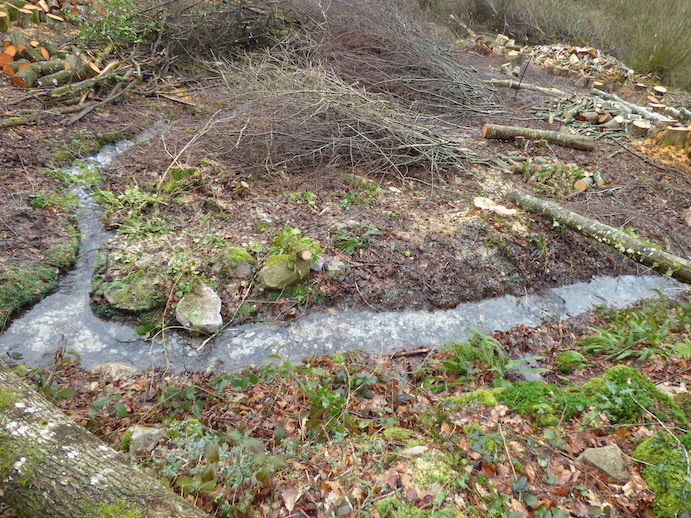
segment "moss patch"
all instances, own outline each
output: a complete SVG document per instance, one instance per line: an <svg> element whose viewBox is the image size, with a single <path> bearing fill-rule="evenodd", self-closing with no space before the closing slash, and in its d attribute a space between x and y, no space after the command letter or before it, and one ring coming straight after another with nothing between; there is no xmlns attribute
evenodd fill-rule
<svg viewBox="0 0 691 518"><path fill-rule="evenodd" d="M465 406L469 404L478 402L487 407L492 407L500 404L496 396L505 389L499 388L494 389L480 389L475 391L462 394L459 396L453 396L445 398L442 403L443 406Z"/></svg>
<svg viewBox="0 0 691 518"><path fill-rule="evenodd" d="M143 515L141 511L135 509L134 507L123 502L118 502L120 503L109 505L101 504L94 511L89 511L85 514L85 518L143 518Z"/></svg>
<svg viewBox="0 0 691 518"><path fill-rule="evenodd" d="M8 268L0 278L0 329L3 329L12 313L26 305L37 300L50 291L56 288L58 284L59 269L52 267L41 266L35 269L25 270L14 268Z"/></svg>
<svg viewBox="0 0 691 518"><path fill-rule="evenodd" d="M681 515L685 512L691 512L691 486L685 483L685 477L687 472L686 457L681 445L669 434L665 432L657 432L654 436L642 442L633 452L634 459L644 462L641 474L656 495L651 505L651 510L660 518L673 518ZM686 440L691 446L691 435L686 435Z"/></svg>
<svg viewBox="0 0 691 518"><path fill-rule="evenodd" d="M10 390L0 386L0 409L12 404L17 401L16 394Z"/></svg>

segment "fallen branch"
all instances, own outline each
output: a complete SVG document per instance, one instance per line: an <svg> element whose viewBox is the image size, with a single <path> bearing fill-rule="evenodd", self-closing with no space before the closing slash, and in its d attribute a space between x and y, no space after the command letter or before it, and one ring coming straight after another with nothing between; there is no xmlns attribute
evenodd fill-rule
<svg viewBox="0 0 691 518"><path fill-rule="evenodd" d="M566 147L584 150L591 150L595 149L595 141L590 137L546 130L489 124L485 124L482 130L482 137L490 139L509 139L517 137L522 137L534 139L542 139Z"/></svg>
<svg viewBox="0 0 691 518"><path fill-rule="evenodd" d="M508 88L518 90L524 89L534 91L556 97L561 97L569 95L567 92L554 88L547 88L527 83L520 83L520 81L492 79L485 82L497 86L506 87Z"/></svg>
<svg viewBox="0 0 691 518"><path fill-rule="evenodd" d="M38 111L36 112L14 117L10 117L0 121L0 129L36 123L46 118L55 118L82 110L91 105L97 103L89 103L86 105L80 105L68 106L52 110L42 111Z"/></svg>
<svg viewBox="0 0 691 518"><path fill-rule="evenodd" d="M592 94L603 99L615 102L626 108L632 112L642 116L645 119L654 122L655 124L662 123L670 123L674 120L669 118L668 117L651 111L645 108L629 102L625 101L615 94L605 92L594 87L591 91Z"/></svg>
<svg viewBox="0 0 691 518"><path fill-rule="evenodd" d="M613 247L620 252L635 260L664 274L691 285L691 261L682 258L663 251L620 230L585 217L567 209L554 202L543 200L518 191L512 191L507 194L507 199L532 212L551 217L560 224L583 233Z"/></svg>

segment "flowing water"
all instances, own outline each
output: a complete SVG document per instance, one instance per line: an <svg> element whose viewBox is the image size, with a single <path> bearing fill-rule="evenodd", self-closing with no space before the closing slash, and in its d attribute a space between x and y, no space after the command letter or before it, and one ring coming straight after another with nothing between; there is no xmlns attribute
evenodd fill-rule
<svg viewBox="0 0 691 518"><path fill-rule="evenodd" d="M451 310L428 312L353 312L308 314L283 327L269 324L250 324L226 330L213 340L206 343L183 332L167 332L163 340L147 342L138 337L130 326L97 318L90 309L89 294L97 251L109 236L101 224L102 211L86 188L79 187L76 192L81 203L78 212L81 237L79 258L74 267L63 279L59 288L13 322L0 337L0 353L6 361L8 355L34 367L46 364L59 348L77 353L86 368L102 362L125 362L141 368L166 367L172 370L221 370L236 371L251 365L260 365L276 359L298 361L309 356L359 349L375 353L391 352L405 348L436 347L467 336L476 330L488 332L508 329L519 324L534 326L546 321L570 317L602 305L619 308L656 295L656 291L670 296L688 290L688 286L660 275L605 277L552 289L540 295L505 296L474 303L464 303ZM133 141L124 141L105 147L85 164L95 170L109 165L115 157L133 145ZM140 139L148 138L160 130L156 127L141 135ZM78 169L67 169L67 174L74 174Z"/></svg>

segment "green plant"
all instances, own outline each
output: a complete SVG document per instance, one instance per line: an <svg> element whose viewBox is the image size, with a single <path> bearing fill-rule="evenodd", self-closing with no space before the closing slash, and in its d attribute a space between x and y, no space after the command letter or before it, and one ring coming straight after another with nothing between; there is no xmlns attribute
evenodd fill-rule
<svg viewBox="0 0 691 518"><path fill-rule="evenodd" d="M80 24L79 39L91 44L98 43L132 44L143 43L149 40L162 30L163 26L162 18L154 13L145 13L139 11L134 0L107 0L102 3L102 11L99 16L87 17Z"/></svg>
<svg viewBox="0 0 691 518"><path fill-rule="evenodd" d="M162 217L158 215L156 209L158 204L163 203L163 199L159 195L147 192L137 185L128 187L122 194L116 194L109 190L100 189L95 191L94 199L104 207L107 216L123 220L117 225L119 232L132 235L141 235L161 233L169 230L167 223Z"/></svg>
<svg viewBox="0 0 691 518"><path fill-rule="evenodd" d="M608 329L589 328L593 333L575 343L581 346L584 353L601 354L614 361L619 361L630 357L645 361L653 352L665 356L673 352L672 344L677 340L678 330L682 329L686 322L691 321L691 304L683 301L670 301L660 294L660 299L645 302L639 310L604 310L604 316L611 321ZM683 346L678 347L683 350Z"/></svg>
<svg viewBox="0 0 691 518"><path fill-rule="evenodd" d="M270 488L273 473L284 464L282 458L266 455L264 443L245 432L234 430L222 435L204 430L196 419L170 424L166 440L156 448L152 454L153 463L160 475L179 488L182 493L204 497L212 502L215 509L214 515L224 518L252 516L254 498L261 490Z"/></svg>
<svg viewBox="0 0 691 518"><path fill-rule="evenodd" d="M61 210L68 211L75 209L77 206L77 200L75 195L71 193L61 194L54 192L50 192L43 190L41 190L36 193L29 195L29 205L35 208L45 208L49 206L52 206Z"/></svg>
<svg viewBox="0 0 691 518"><path fill-rule="evenodd" d="M354 229L348 229L344 228L334 231L334 242L337 247L343 249L347 255L353 255L356 249L362 249L369 248L372 236L380 236L382 233L374 224L363 224Z"/></svg>
<svg viewBox="0 0 691 518"><path fill-rule="evenodd" d="M354 204L368 208L372 206L378 195L378 186L375 182L363 178L358 181L356 186L348 191L340 204L342 208L349 211Z"/></svg>
<svg viewBox="0 0 691 518"><path fill-rule="evenodd" d="M304 190L300 191L291 192L288 196L288 203L301 205L302 203L313 208L316 204L316 195L313 191Z"/></svg>
<svg viewBox="0 0 691 518"><path fill-rule="evenodd" d="M312 262L316 261L322 251L312 239L306 236L302 236L302 231L298 228L294 228L286 225L276 236L269 248L269 255L289 255L294 257L299 252L306 249L312 253Z"/></svg>

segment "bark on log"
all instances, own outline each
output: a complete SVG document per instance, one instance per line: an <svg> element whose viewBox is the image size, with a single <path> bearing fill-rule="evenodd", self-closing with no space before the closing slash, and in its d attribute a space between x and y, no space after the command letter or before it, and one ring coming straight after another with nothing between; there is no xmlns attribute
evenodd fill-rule
<svg viewBox="0 0 691 518"><path fill-rule="evenodd" d="M76 70L72 69L63 70L58 72L41 77L37 82L37 85L41 87L50 86L58 86L75 81L79 81L93 77L95 73L91 67L87 65L85 65Z"/></svg>
<svg viewBox="0 0 691 518"><path fill-rule="evenodd" d="M527 83L522 83L515 80L502 80L495 79L487 81L487 82L495 86L505 87L517 90L525 89L545 94L546 95L557 97L562 97L568 95L566 92L553 88L547 88Z"/></svg>
<svg viewBox="0 0 691 518"><path fill-rule="evenodd" d="M645 136L651 128L650 122L646 120L635 120L630 123L628 130L631 136L636 138Z"/></svg>
<svg viewBox="0 0 691 518"><path fill-rule="evenodd" d="M30 63L27 59L22 59L13 62L7 63L2 65L3 72L6 76L11 77L19 70L25 68L30 67Z"/></svg>
<svg viewBox="0 0 691 518"><path fill-rule="evenodd" d="M13 84L21 88L28 88L32 86L36 81L39 75L29 66L29 67L18 70L10 79Z"/></svg>
<svg viewBox="0 0 691 518"><path fill-rule="evenodd" d="M53 60L51 61L45 61L31 64L30 66L36 73L38 77L54 73L64 69L64 62L61 60Z"/></svg>
<svg viewBox="0 0 691 518"><path fill-rule="evenodd" d="M665 275L673 277L680 281L691 284L691 261L660 250L620 230L585 217L567 209L554 202L543 200L518 191L512 191L507 194L507 199L522 206L527 210L550 217L565 226L583 233L595 239L613 247L618 251L639 262L656 270Z"/></svg>
<svg viewBox="0 0 691 518"><path fill-rule="evenodd" d="M3 502L18 511L18 515L47 518L70 518L105 514L118 506L129 515L150 518L203 518L207 515L151 478L137 471L126 458L106 445L77 424L42 397L25 381L18 377L0 360L0 492Z"/></svg>
<svg viewBox="0 0 691 518"><path fill-rule="evenodd" d="M485 124L482 130L482 134L484 138L493 139L508 139L518 137L546 140L562 146L585 150L591 150L595 149L595 141L589 137L552 131L518 127L512 126L506 126L491 124Z"/></svg>
<svg viewBox="0 0 691 518"><path fill-rule="evenodd" d="M8 13L4 12L0 12L0 32L6 32L9 30L9 26L10 18Z"/></svg>
<svg viewBox="0 0 691 518"><path fill-rule="evenodd" d="M26 28L30 27L33 23L33 11L27 10L21 8L17 10L17 23L19 27Z"/></svg>
<svg viewBox="0 0 691 518"><path fill-rule="evenodd" d="M592 94L606 100L614 101L632 112L640 115L645 119L654 122L655 124L663 122L672 122L667 116L652 112L643 107L625 101L615 94L607 93L596 88L591 89Z"/></svg>
<svg viewBox="0 0 691 518"><path fill-rule="evenodd" d="M676 127L668 126L657 139L657 145L662 146L671 146L684 147L691 138L691 127Z"/></svg>

